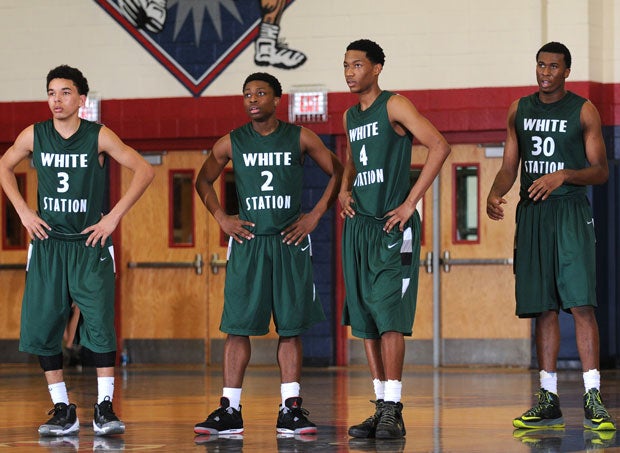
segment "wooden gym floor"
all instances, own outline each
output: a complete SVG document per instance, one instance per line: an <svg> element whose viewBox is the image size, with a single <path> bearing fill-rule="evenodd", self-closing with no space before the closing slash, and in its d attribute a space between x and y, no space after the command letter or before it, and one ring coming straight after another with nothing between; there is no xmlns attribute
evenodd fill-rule
<svg viewBox="0 0 620 453"><path fill-rule="evenodd" d="M407 437L400 441L381 441L353 439L347 436L347 426L360 422L373 412L370 378L365 367L329 368L305 368L302 379L304 406L319 429L318 435L301 438L276 438L275 424L279 400L278 370L274 367L250 367L246 375L242 399L245 433L231 438L195 436L192 427L217 407L221 391L221 372L219 367L186 366L149 366L133 364L117 370L114 410L128 427L124 435L105 438L94 437L92 429L92 409L96 394L96 378L93 368L66 368L65 373L71 401L77 404L81 428L78 436L61 438L38 438L37 427L49 418L47 411L52 407L44 380L37 364L3 364L0 368L0 452L136 451L141 452L414 452L567 452L600 449L620 451L620 442L614 433L596 434L582 428L582 381L580 371L561 371L559 375L559 391L566 424L564 430L514 432L510 421L531 406L538 383L537 372L531 370L499 368L455 368L407 367L404 377L404 415ZM602 374L602 395L611 414L620 419L620 370L605 370Z"/></svg>

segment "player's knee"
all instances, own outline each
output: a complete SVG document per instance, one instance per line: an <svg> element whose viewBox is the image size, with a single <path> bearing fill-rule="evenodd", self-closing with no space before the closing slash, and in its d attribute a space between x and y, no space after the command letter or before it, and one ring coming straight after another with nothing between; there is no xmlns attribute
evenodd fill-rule
<svg viewBox="0 0 620 453"><path fill-rule="evenodd" d="M94 364L96 368L101 368L114 367L116 362L116 351L110 351L112 352L101 353L93 352L93 356Z"/></svg>
<svg viewBox="0 0 620 453"><path fill-rule="evenodd" d="M38 357L40 365L44 372L51 371L59 370L63 368L63 357L61 352L59 354L51 356L45 356L39 355Z"/></svg>

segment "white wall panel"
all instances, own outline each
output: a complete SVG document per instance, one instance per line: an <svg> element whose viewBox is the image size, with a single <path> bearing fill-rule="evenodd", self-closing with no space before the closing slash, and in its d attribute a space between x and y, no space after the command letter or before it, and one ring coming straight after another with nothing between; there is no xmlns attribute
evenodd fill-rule
<svg viewBox="0 0 620 453"><path fill-rule="evenodd" d="M237 94L246 75L257 70L273 72L281 81L285 90L296 84L323 83L332 91L346 91L342 73L342 60L345 48L350 41L363 37L374 39L384 47L387 57L382 83L384 89L437 89L532 85L534 81L534 53L546 39L563 41L572 51L574 58L571 80L589 80L610 83L619 83L619 39L613 30L619 26L620 0L382 0L296 0L283 14L281 35L291 47L307 53L308 61L298 69L290 71L256 66L253 61L253 46L248 47L202 92L203 97ZM1 0L0 5L0 101L40 100L44 95L44 76L50 68L63 63L80 67L88 78L92 89L107 99L191 96L190 92L96 3L90 0Z"/></svg>

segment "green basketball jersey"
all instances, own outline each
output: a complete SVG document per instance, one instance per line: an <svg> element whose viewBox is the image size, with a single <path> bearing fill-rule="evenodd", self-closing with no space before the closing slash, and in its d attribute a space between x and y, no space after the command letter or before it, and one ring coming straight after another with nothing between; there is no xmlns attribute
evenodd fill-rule
<svg viewBox="0 0 620 453"><path fill-rule="evenodd" d="M535 180L543 175L564 169L581 169L586 167L587 163L583 134L580 118L581 109L586 99L568 91L563 98L555 103L547 104L540 101L537 93L521 98L518 105L515 120L515 124L521 161L521 182L520 193L521 199L528 199L528 189ZM586 186L564 184L552 192L550 197L586 194Z"/></svg>
<svg viewBox="0 0 620 453"><path fill-rule="evenodd" d="M394 130L388 117L387 102L394 93L383 91L368 109L362 111L359 104L348 109L346 115L348 139L351 147L352 157L357 174L353 185L352 194L356 213L382 219L386 213L402 204L410 191L409 175L412 149L412 135L399 136Z"/></svg>
<svg viewBox="0 0 620 453"><path fill-rule="evenodd" d="M38 209L40 217L52 228L51 235L59 234L78 234L85 228L98 222L101 218L104 199L104 189L107 161L102 167L99 162L98 147L98 136L102 125L82 119L78 129L69 139L64 139L55 129L52 120L34 124L33 164L37 172L38 184Z"/></svg>
<svg viewBox="0 0 620 453"><path fill-rule="evenodd" d="M253 232L260 235L277 234L297 219L301 213L301 200L303 180L303 162L300 141L301 127L280 121L275 131L267 136L263 136L256 132L250 123L234 130L230 133L232 145L232 158L239 205L239 218L255 223Z"/></svg>

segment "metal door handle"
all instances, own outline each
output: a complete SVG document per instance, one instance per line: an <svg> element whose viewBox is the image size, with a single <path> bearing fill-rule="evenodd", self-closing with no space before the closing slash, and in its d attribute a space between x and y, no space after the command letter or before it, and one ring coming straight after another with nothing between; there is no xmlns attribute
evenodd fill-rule
<svg viewBox="0 0 620 453"><path fill-rule="evenodd" d="M219 255L215 252L212 256L210 263L212 272L213 274L217 274L219 270L220 267L226 267L227 261L226 259L219 259Z"/></svg>
<svg viewBox="0 0 620 453"><path fill-rule="evenodd" d="M440 262L443 266L445 272L449 272L452 265L513 265L513 258L499 258L495 259L491 258L474 259L476 258L457 259L453 259L450 257L450 253L447 249L443 254L443 256L440 260Z"/></svg>
<svg viewBox="0 0 620 453"><path fill-rule="evenodd" d="M197 254L193 262L128 262L128 268L155 268L159 269L164 268L194 268L197 275L201 275L202 273L204 262L201 254Z"/></svg>
<svg viewBox="0 0 620 453"><path fill-rule="evenodd" d="M11 263L7 264L0 264L0 271L3 270L22 270L26 268L26 264L16 263Z"/></svg>

